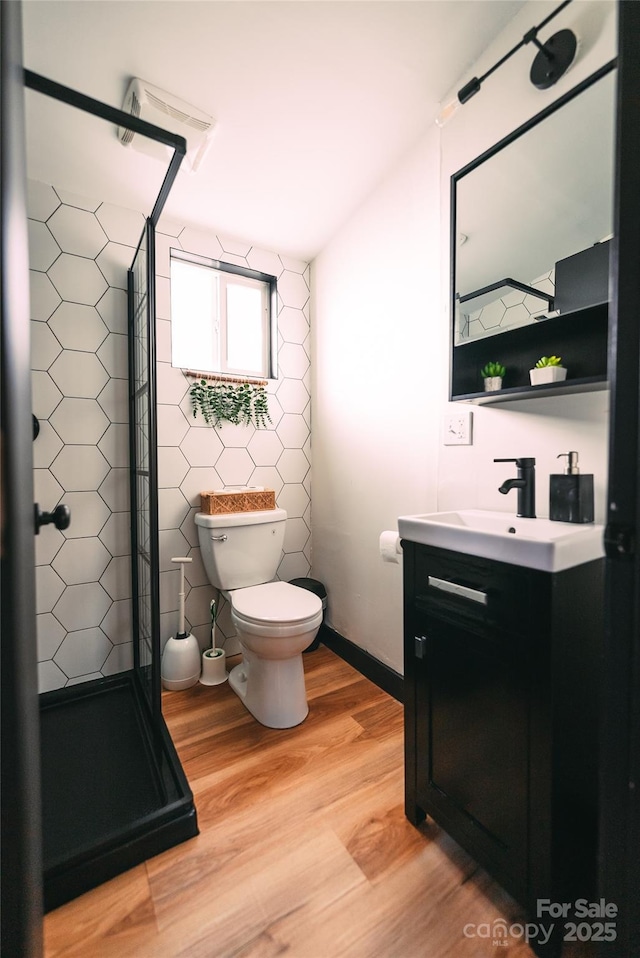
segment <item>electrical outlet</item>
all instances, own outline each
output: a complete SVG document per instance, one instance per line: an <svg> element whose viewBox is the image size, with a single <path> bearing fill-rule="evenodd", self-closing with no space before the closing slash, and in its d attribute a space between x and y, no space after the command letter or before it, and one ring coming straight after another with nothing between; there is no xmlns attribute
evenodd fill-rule
<svg viewBox="0 0 640 958"><path fill-rule="evenodd" d="M466 410L459 412L449 412L445 414L443 428L443 439L444 445L472 445L472 410Z"/></svg>

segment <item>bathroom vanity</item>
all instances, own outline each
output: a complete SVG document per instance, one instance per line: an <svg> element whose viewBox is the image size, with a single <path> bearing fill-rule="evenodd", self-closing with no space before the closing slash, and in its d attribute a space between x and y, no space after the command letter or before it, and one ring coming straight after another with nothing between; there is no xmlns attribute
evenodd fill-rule
<svg viewBox="0 0 640 958"><path fill-rule="evenodd" d="M415 825L429 815L534 916L539 897L557 901L594 900L597 839L597 704L603 618L603 558L598 558L558 571L547 571L408 540L399 521L404 557L405 744L406 816Z"/></svg>

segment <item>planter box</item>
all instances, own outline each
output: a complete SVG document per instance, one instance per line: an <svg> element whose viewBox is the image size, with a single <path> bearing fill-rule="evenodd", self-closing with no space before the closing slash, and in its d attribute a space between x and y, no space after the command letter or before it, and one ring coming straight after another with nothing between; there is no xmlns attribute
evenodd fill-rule
<svg viewBox="0 0 640 958"><path fill-rule="evenodd" d="M558 382L566 379L567 373L566 368L559 366L547 366L549 367L535 368L529 370L531 385L538 385Z"/></svg>

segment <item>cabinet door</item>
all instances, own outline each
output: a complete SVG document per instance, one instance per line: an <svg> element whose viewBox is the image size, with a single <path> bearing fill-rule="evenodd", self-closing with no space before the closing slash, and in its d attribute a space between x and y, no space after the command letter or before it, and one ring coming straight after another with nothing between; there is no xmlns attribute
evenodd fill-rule
<svg viewBox="0 0 640 958"><path fill-rule="evenodd" d="M502 634L483 635L427 615L420 622L425 639L423 664L417 675L424 721L417 722L417 802L518 898L526 894L528 802L529 679L520 639Z"/></svg>

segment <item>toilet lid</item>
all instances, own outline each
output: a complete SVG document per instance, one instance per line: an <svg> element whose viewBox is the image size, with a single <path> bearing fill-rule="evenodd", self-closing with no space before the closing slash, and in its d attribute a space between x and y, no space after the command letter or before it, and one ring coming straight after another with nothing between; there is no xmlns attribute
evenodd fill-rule
<svg viewBox="0 0 640 958"><path fill-rule="evenodd" d="M245 620L260 623L271 622L284 624L302 621L313 617L323 610L320 597L311 592L285 582L278 581L270 583L244 588L231 592L231 602L233 611Z"/></svg>

